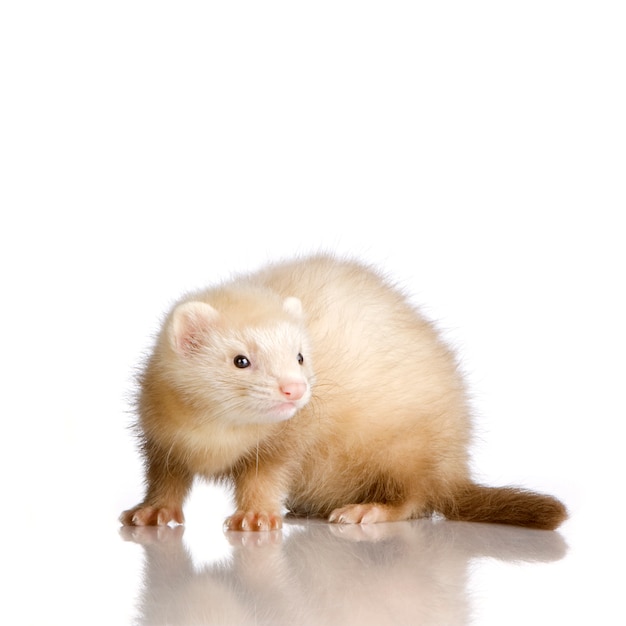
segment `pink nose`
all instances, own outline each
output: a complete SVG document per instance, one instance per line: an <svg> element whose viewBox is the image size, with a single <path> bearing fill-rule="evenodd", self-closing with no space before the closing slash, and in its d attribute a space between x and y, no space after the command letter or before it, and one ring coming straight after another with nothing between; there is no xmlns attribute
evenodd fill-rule
<svg viewBox="0 0 626 626"><path fill-rule="evenodd" d="M290 382L288 383L284 383L280 385L280 391L288 400L293 401L301 399L305 393L307 388L305 383L299 382Z"/></svg>

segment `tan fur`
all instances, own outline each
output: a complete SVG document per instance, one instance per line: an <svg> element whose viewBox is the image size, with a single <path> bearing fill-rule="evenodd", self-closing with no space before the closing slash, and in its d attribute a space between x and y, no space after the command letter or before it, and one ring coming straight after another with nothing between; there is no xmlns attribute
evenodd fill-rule
<svg viewBox="0 0 626 626"><path fill-rule="evenodd" d="M189 295L168 316L142 378L139 402L139 426L146 465L147 495L142 503L121 515L123 524L146 525L183 521L182 506L195 475L234 481L238 511L226 522L229 529L260 530L280 527L283 505L296 514L325 516L338 523L360 523L406 519L438 513L454 519L505 523L553 529L567 517L564 506L554 498L512 488L485 488L472 483L468 463L471 423L464 385L455 358L430 323L377 273L358 264L322 256L273 265L256 274L213 289ZM232 361L238 354L248 358L251 366L239 369Z"/></svg>

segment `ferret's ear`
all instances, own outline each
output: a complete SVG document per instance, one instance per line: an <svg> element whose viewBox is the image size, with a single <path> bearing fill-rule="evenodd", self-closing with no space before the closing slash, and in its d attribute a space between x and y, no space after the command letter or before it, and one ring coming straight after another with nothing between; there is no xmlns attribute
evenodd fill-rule
<svg viewBox="0 0 626 626"><path fill-rule="evenodd" d="M302 303L298 298L294 297L287 297L283 303L283 309L287 312L297 317L302 317Z"/></svg>
<svg viewBox="0 0 626 626"><path fill-rule="evenodd" d="M218 311L208 304L202 302L192 301L181 304L174 310L170 328L170 340L175 350L183 355L187 355L193 352L201 345L203 336L213 327L219 316Z"/></svg>

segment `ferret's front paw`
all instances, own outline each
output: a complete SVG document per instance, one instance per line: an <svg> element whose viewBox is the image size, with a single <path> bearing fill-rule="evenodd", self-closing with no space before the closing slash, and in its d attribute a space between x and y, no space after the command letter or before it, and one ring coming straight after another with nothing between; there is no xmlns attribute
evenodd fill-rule
<svg viewBox="0 0 626 626"><path fill-rule="evenodd" d="M157 526L167 525L170 521L179 524L184 524L184 517L182 511L179 507L157 507L141 505L123 512L119 519L124 526Z"/></svg>
<svg viewBox="0 0 626 626"><path fill-rule="evenodd" d="M224 529L231 531L268 531L280 529L282 526L282 516L279 514L249 511L239 511L227 518L224 524Z"/></svg>
<svg viewBox="0 0 626 626"><path fill-rule="evenodd" d="M185 529L184 525L168 526L170 525L152 526L136 526L124 525L119 530L120 536L126 541L132 542L146 546L157 544L165 544L176 545L181 543Z"/></svg>

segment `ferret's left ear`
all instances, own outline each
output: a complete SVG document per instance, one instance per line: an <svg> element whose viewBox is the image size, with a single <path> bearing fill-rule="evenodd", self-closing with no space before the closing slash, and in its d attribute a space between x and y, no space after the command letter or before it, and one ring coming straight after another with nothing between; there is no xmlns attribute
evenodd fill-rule
<svg viewBox="0 0 626 626"><path fill-rule="evenodd" d="M298 298L294 297L289 297L284 300L283 305L283 309L287 312L297 317L302 317L302 303Z"/></svg>

